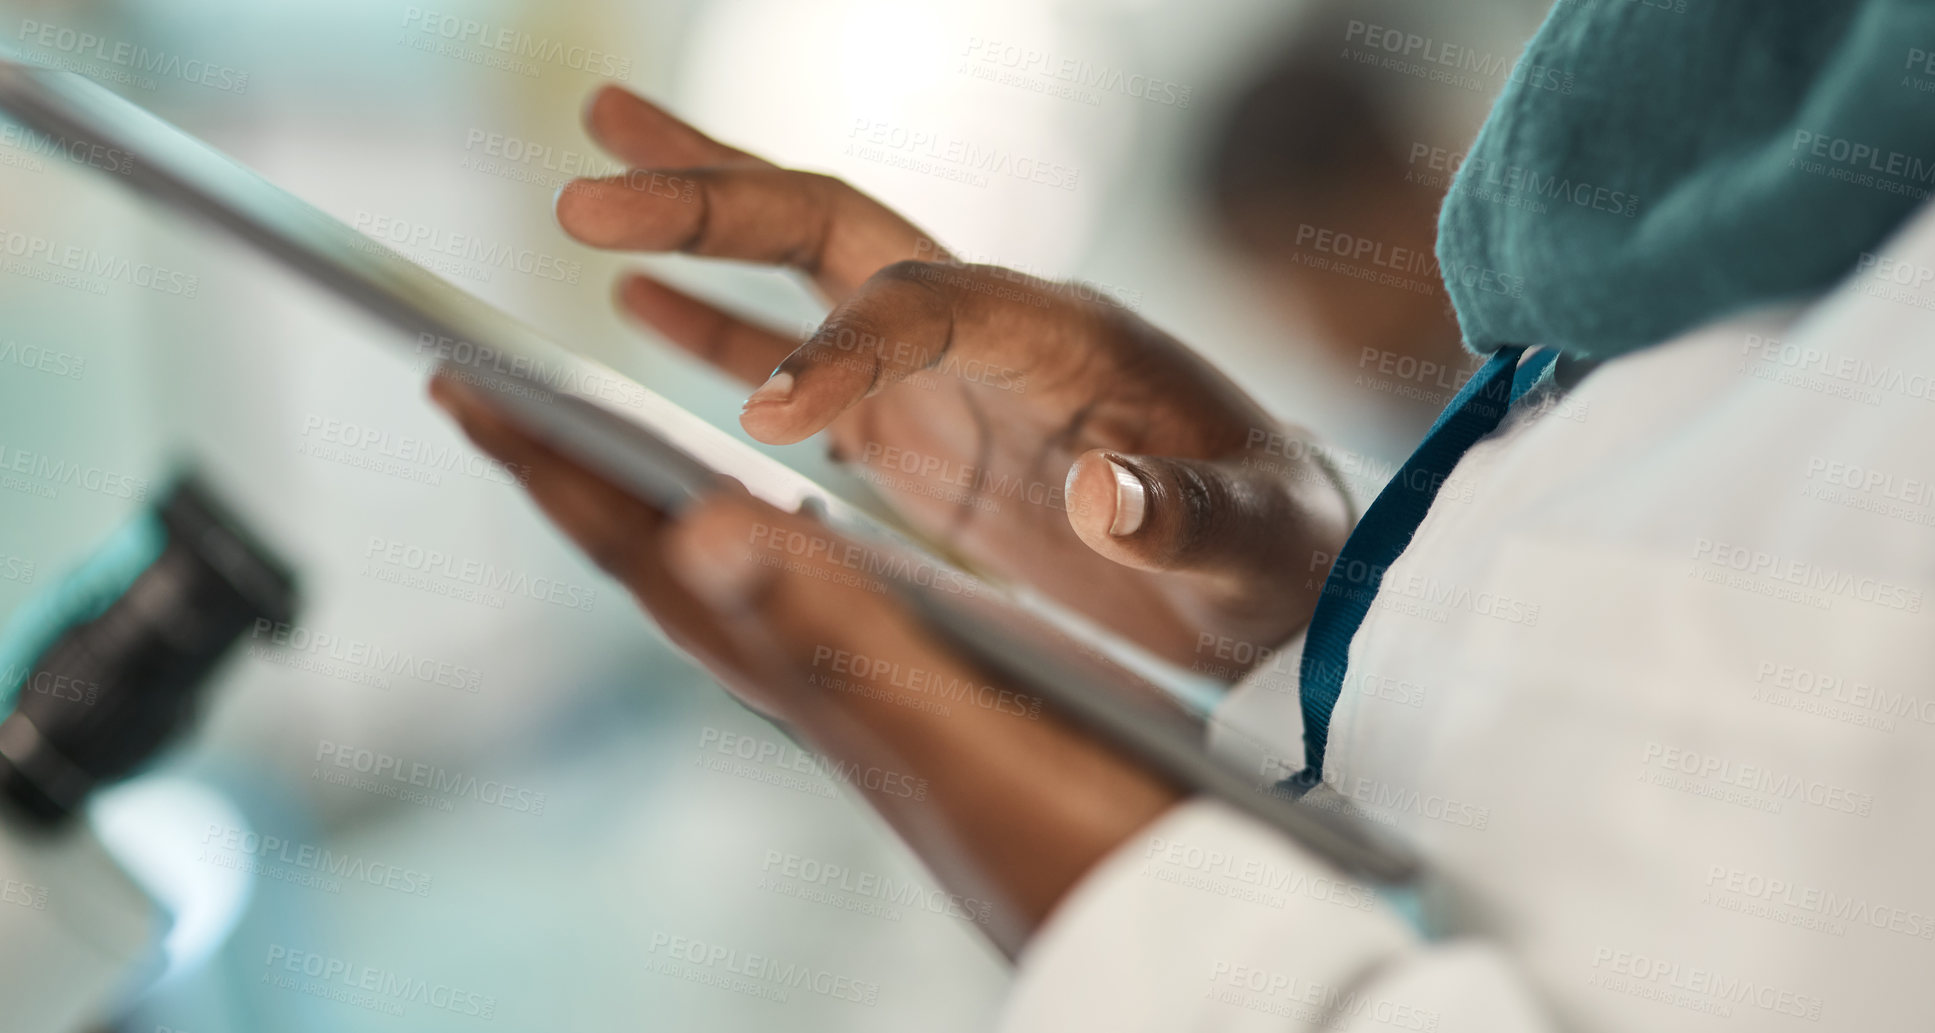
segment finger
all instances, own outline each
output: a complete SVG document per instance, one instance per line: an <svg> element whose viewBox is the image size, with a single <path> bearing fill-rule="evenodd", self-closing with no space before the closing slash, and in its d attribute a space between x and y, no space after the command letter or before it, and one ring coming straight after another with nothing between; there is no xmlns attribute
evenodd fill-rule
<svg viewBox="0 0 1935 1033"><path fill-rule="evenodd" d="M441 374L431 380L430 394L481 450L525 473L523 485L541 511L601 568L625 585L659 622L674 643L719 669L739 669L746 663L734 640L707 617L707 611L666 568L662 539L666 522L661 512L617 488L525 433L517 424L490 404L488 398Z"/></svg>
<svg viewBox="0 0 1935 1033"><path fill-rule="evenodd" d="M1013 936L1048 913L1080 872L1120 840L1121 829L1139 827L1174 802L1175 791L1048 711L1035 696L1015 693L941 645L853 558L850 546L812 521L744 499L703 503L667 535L668 563L699 597L738 619L726 620L742 654L760 664L766 693L789 694L792 713L806 712L836 753L865 742L863 757L892 760L899 777L851 779L955 885L984 885L987 871L1030 873L1006 883L997 937ZM971 853L960 850L961 838L976 844ZM912 780L931 771L935 783ZM1059 791L1043 795L1044 779Z"/></svg>
<svg viewBox="0 0 1935 1033"><path fill-rule="evenodd" d="M976 665L943 646L871 570L884 558L861 544L840 537L808 517L783 512L744 494L711 498L684 514L666 537L668 566L694 593L729 619L743 656L763 658L764 677L821 693L805 702L824 713L829 705L851 714L870 711L916 720L929 717L1006 726L1020 721L1029 731L1010 729L1012 735L1039 734L1049 715L1040 698L993 685ZM972 590L962 576L939 567L908 574L939 591ZM938 707L920 693L931 686L957 705ZM1000 745L1011 748L1024 745L1012 737Z"/></svg>
<svg viewBox="0 0 1935 1033"><path fill-rule="evenodd" d="M761 162L752 155L716 141L651 102L617 86L609 84L594 93L586 107L584 121L589 133L604 149L629 166L640 168L678 168L726 164L739 161Z"/></svg>
<svg viewBox="0 0 1935 1033"><path fill-rule="evenodd" d="M1063 346L1088 333L1084 314L1052 295L1052 285L1005 271L907 260L882 269L831 314L814 335L775 367L772 378L750 397L740 422L755 439L771 444L792 444L822 429L855 404L923 370L986 369L991 362L1012 382L1022 369L1035 369L1044 357L1076 352Z"/></svg>
<svg viewBox="0 0 1935 1033"><path fill-rule="evenodd" d="M463 374L444 369L437 372L429 381L428 392L433 401L449 415L480 450L508 465L516 463L524 478L528 478L530 460L540 446L477 391L467 386L459 379Z"/></svg>
<svg viewBox="0 0 1935 1033"><path fill-rule="evenodd" d="M759 384L769 377L775 366L798 346L798 341L746 322L711 305L642 275L630 274L619 280L619 303L624 310L670 340L676 346L748 384Z"/></svg>
<svg viewBox="0 0 1935 1033"><path fill-rule="evenodd" d="M1211 575L1227 583L1233 591L1248 591L1258 570L1303 570L1310 558L1292 555L1296 543L1311 540L1300 529L1310 518L1297 502L1279 470L1231 461L1183 460L1092 450L1079 457L1069 472L1066 488L1069 521L1078 536L1095 551L1126 566L1152 571L1176 571Z"/></svg>
<svg viewBox="0 0 1935 1033"><path fill-rule="evenodd" d="M666 562L674 577L718 616L718 624L733 640L736 654L744 658L751 698L774 701L775 715L788 724L798 721L797 708L812 708L823 727L834 714L892 713L897 706L932 714L904 685L877 685L871 661L856 672L853 656L891 658L924 674L921 684L974 685L976 676L951 657L904 611L884 585L870 574L869 553L807 518L781 512L747 496L708 499L687 512L666 536ZM1016 709L1038 717L1040 703L1031 700Z"/></svg>
<svg viewBox="0 0 1935 1033"><path fill-rule="evenodd" d="M452 416L469 438L484 452L525 472L524 486L545 514L605 571L629 584L652 581L658 575L657 549L650 537L663 520L659 511L597 477L531 436L483 396L442 375L431 381L431 397Z"/></svg>
<svg viewBox="0 0 1935 1033"><path fill-rule="evenodd" d="M945 257L928 236L874 200L833 177L766 166L736 165L633 172L623 176L575 180L560 191L555 210L561 227L582 242L598 248L682 253L783 265L808 274L832 299L842 299L879 268L902 259Z"/></svg>
<svg viewBox="0 0 1935 1033"><path fill-rule="evenodd" d="M756 628L769 673L792 678L811 666L814 649L863 644L876 654L904 656L936 650L882 582L868 573L870 552L838 536L811 519L783 512L747 496L710 498L685 514L667 537L668 566L693 593L723 614L734 615L743 634Z"/></svg>

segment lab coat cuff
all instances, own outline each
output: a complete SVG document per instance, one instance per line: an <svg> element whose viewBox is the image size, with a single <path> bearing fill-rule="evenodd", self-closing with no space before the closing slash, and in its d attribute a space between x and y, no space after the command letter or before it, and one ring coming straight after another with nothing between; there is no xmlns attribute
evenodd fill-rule
<svg viewBox="0 0 1935 1033"><path fill-rule="evenodd" d="M1070 1029L1145 1030L1284 1030L1337 1024L1332 1009L1384 961L1415 946L1417 937L1367 886L1347 880L1272 829L1219 803L1197 799L1177 806L1104 859L1064 899L1023 954L1001 1029L1006 1033L1064 1033Z"/></svg>

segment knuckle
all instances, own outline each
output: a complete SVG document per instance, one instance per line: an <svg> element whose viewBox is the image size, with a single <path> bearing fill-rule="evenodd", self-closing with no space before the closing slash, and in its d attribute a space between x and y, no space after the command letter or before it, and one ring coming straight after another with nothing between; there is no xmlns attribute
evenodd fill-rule
<svg viewBox="0 0 1935 1033"><path fill-rule="evenodd" d="M833 310L815 332L813 339L863 336L877 332L880 324L887 318L891 310L890 303L881 298L863 293L845 301Z"/></svg>
<svg viewBox="0 0 1935 1033"><path fill-rule="evenodd" d="M858 194L857 190L844 180L836 176L824 173L795 170L789 170L789 174L797 179L802 187L823 197L834 198L843 194Z"/></svg>
<svg viewBox="0 0 1935 1033"><path fill-rule="evenodd" d="M904 284L931 287L939 267L934 263L917 259L901 259L880 268L871 279L876 282L887 285L899 285Z"/></svg>
<svg viewBox="0 0 1935 1033"><path fill-rule="evenodd" d="M918 321L951 318L954 297L949 285L949 270L941 264L914 259L902 259L882 267L869 278L865 287L848 305L848 317L863 315L877 322L911 320Z"/></svg>
<svg viewBox="0 0 1935 1033"><path fill-rule="evenodd" d="M1211 476L1193 464L1179 464L1171 468L1171 482L1175 503L1174 532L1167 544L1173 559L1182 560L1198 557L1210 549L1221 536L1217 533L1229 514L1231 500L1225 483L1219 478Z"/></svg>
<svg viewBox="0 0 1935 1033"><path fill-rule="evenodd" d="M884 336L876 322L863 314L849 311L837 313L822 324L800 351L804 359L815 364L867 363L855 369L867 369L878 358Z"/></svg>
<svg viewBox="0 0 1935 1033"><path fill-rule="evenodd" d="M1098 340L1123 341L1140 341L1143 337L1142 322L1121 309L1099 305L1091 301L1069 298L1062 301L1065 313L1085 326Z"/></svg>
<svg viewBox="0 0 1935 1033"><path fill-rule="evenodd" d="M1043 278L1027 272L1001 265L981 263L963 266L962 271L977 281L988 283L998 283L1027 288L1038 289L1046 286L1050 283Z"/></svg>
<svg viewBox="0 0 1935 1033"><path fill-rule="evenodd" d="M637 545L629 539L615 535L598 533L579 535L579 545L586 555L598 568L619 581L629 583L639 564L640 557Z"/></svg>
<svg viewBox="0 0 1935 1033"><path fill-rule="evenodd" d="M1133 346L1135 350L1152 355L1167 355L1181 348L1162 331L1127 308L1090 300L1069 299L1065 304L1099 335L1105 339L1121 342Z"/></svg>

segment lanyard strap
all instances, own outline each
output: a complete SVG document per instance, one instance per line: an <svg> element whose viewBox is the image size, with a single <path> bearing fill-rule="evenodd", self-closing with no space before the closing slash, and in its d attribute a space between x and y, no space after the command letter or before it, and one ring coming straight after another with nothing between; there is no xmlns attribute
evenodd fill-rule
<svg viewBox="0 0 1935 1033"><path fill-rule="evenodd" d="M1525 347L1515 346L1498 349L1449 402L1422 441L1361 517L1329 571L1308 629L1300 670L1300 699L1304 725L1306 768L1283 783L1298 794L1321 782L1329 724L1344 683L1350 643L1364 620L1386 572L1411 541L1446 478L1468 449L1498 426L1510 405L1523 395L1557 356L1554 350L1542 349L1520 366Z"/></svg>

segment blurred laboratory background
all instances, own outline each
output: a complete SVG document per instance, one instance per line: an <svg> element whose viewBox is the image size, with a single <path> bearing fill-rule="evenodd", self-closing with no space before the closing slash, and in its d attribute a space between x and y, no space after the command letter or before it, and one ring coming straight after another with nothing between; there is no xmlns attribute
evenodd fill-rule
<svg viewBox="0 0 1935 1033"><path fill-rule="evenodd" d="M668 646L621 590L560 540L500 469L482 461L424 399L425 365L388 332L224 242L141 204L92 168L10 130L0 136L0 624L26 610L190 467L292 571L301 596L294 620L252 625L219 668L192 730L143 774L94 799L88 826L159 908L158 940L90 1029L208 1033L514 1030L984 1030L994 1023L1009 969L978 930L975 902L946 895L866 807ZM591 91L614 82L658 100L717 137L785 164L838 174L910 216L966 258L1093 284L1210 356L1282 417L1320 431L1360 495L1372 494L1469 371L1430 256L1439 198L1544 9L1540 0L1218 0L327 0L0 0L0 54L82 73L203 138L309 202L736 434L740 389L678 355L613 309L611 283L635 266L804 334L825 312L799 281L763 268L592 252L566 239L551 217L552 194L571 176L611 171L578 122ZM91 256L89 273L46 275L33 241ZM771 963L832 975L791 987L745 972ZM454 237L538 259L482 263ZM778 453L816 475L825 461L811 444ZM10 893L0 914L63 906Z"/></svg>

